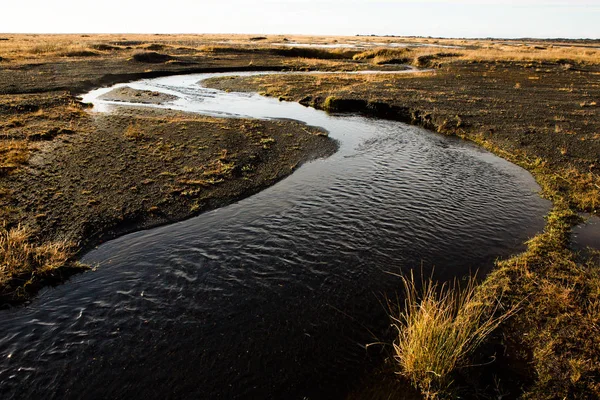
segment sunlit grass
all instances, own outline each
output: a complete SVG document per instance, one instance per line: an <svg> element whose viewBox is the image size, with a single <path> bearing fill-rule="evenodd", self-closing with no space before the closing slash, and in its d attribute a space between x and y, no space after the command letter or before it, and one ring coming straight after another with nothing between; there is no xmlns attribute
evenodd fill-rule
<svg viewBox="0 0 600 400"><path fill-rule="evenodd" d="M39 245L32 243L32 234L30 230L24 227L20 226L11 229L0 228L0 292L4 292L13 279L19 279L28 280L32 278L36 275L43 275L66 265L72 257L72 244L65 241L52 242Z"/></svg>
<svg viewBox="0 0 600 400"><path fill-rule="evenodd" d="M22 140L0 140L0 176L4 172L8 172L26 163L29 158L29 150L26 141Z"/></svg>
<svg viewBox="0 0 600 400"><path fill-rule="evenodd" d="M514 312L514 308L508 311L500 312L498 302L482 301L474 278L470 278L464 287L460 287L458 283L450 284L437 284L430 279L419 284L411 273L410 277L402 277L405 299L403 305L399 305L392 316L393 324L399 333L393 345L400 374L404 376L429 399L437 398L449 395L452 391L453 374L459 369L469 367L470 363L469 357L503 321Z"/></svg>

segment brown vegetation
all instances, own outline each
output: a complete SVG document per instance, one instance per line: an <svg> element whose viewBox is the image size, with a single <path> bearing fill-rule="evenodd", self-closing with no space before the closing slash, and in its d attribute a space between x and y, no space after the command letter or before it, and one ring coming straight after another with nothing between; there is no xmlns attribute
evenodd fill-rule
<svg viewBox="0 0 600 400"><path fill-rule="evenodd" d="M454 389L452 385L453 375L458 369L471 367L470 356L491 334L502 322L514 313L515 308L499 312L499 302L492 299L483 299L479 293L474 277L469 279L465 286L461 286L457 280L451 285L447 283L440 285L431 280L416 282L412 273L409 277L401 277L404 287L404 302L393 306L391 312L394 327L398 330L398 336L393 345L399 369L398 373L405 377L429 399L447 398L453 395Z"/></svg>
<svg viewBox="0 0 600 400"><path fill-rule="evenodd" d="M53 277L57 270L63 269L68 265L83 268L72 262L74 245L65 241L48 242L37 246L32 241L32 232L28 229L19 225L11 228L0 227L0 300L19 298L25 298L42 281Z"/></svg>

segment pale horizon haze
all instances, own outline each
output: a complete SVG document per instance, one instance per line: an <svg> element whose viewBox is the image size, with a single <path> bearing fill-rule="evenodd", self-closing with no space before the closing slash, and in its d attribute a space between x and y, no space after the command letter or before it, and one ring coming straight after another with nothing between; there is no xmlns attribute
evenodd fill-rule
<svg viewBox="0 0 600 400"><path fill-rule="evenodd" d="M38 0L22 0L3 3L0 32L5 33L225 33L335 35L385 35L481 38L486 37L509 38L531 37L536 38L600 38L600 0L542 1L537 0L453 1L436 0L408 1L327 0L323 1L293 0L256 0L252 1L224 0L194 1L190 0L148 1L106 0L98 2L75 0L42 1Z"/></svg>

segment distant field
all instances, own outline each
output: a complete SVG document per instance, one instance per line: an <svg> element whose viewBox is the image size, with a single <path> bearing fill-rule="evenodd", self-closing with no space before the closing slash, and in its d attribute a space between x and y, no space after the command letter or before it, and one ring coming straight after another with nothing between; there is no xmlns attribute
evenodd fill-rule
<svg viewBox="0 0 600 400"><path fill-rule="evenodd" d="M410 46L417 56L432 54L442 48L453 48L457 58L468 60L552 61L563 60L596 64L600 62L600 40L560 40L556 41L533 39L514 40L494 39L450 39L407 37L378 37L366 36L338 37L269 35L265 36L241 35L54 35L24 35L0 34L0 53L0 57L14 61L32 60L51 57L91 57L105 55L110 52L132 52L141 50L191 52L208 50L206 46L257 49L268 47L300 47L307 46L318 48L356 50L367 50L377 48L394 48Z"/></svg>

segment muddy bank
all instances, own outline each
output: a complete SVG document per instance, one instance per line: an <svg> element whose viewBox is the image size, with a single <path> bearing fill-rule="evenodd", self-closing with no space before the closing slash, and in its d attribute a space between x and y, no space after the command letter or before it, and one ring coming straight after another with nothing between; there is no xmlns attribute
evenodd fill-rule
<svg viewBox="0 0 600 400"><path fill-rule="evenodd" d="M179 220L212 208L221 206L253 193L288 175L302 163L316 157L324 157L335 151L336 145L319 130L288 121L272 122L230 119L222 120L169 111L130 109L111 115L91 115L90 133L63 137L41 146L31 159L27 169L8 178L8 186L13 188L13 202L25 206L36 219L26 221L44 237L52 239L63 237L80 242L81 249L132 230Z"/></svg>
<svg viewBox="0 0 600 400"><path fill-rule="evenodd" d="M176 100L178 97L176 96L154 91L138 90L125 86L126 87L117 88L99 97L101 99L111 101L134 103L151 104L163 104L170 101Z"/></svg>

